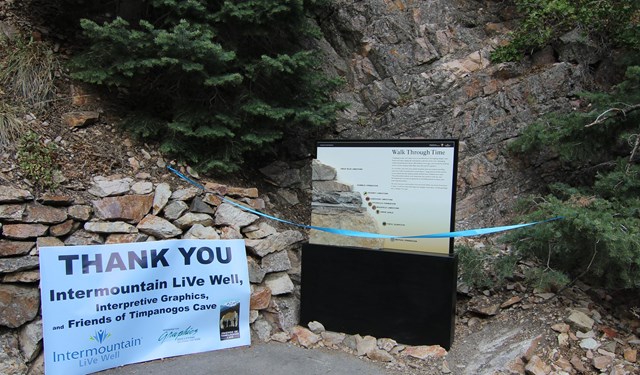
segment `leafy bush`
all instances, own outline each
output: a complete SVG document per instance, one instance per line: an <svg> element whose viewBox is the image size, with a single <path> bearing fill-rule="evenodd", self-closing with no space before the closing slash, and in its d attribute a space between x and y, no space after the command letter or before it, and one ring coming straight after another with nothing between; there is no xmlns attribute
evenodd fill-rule
<svg viewBox="0 0 640 375"><path fill-rule="evenodd" d="M516 270L516 266L518 261L518 257L512 254L496 254L496 252L490 249L475 249L465 245L455 246L455 251L458 257L459 267L459 276L462 281L469 286L477 288L488 288L501 285L507 279L513 276Z"/></svg>
<svg viewBox="0 0 640 375"><path fill-rule="evenodd" d="M74 77L84 81L117 89L129 102L133 111L124 123L135 133L143 137L160 140L162 151L186 160L200 170L231 171L239 169L247 155L261 155L269 151L288 133L297 133L330 125L339 106L329 95L340 82L321 73L317 56L305 46L318 32L309 21L309 10L323 1L290 0L286 1L252 0L242 2L191 0L150 0L144 18L132 23L120 18L101 24L85 19L80 21L89 45L87 49L73 61Z"/></svg>
<svg viewBox="0 0 640 375"><path fill-rule="evenodd" d="M538 291L556 292L569 283L569 279L563 272L555 270L549 267L538 266L534 264L527 264L519 267L520 256L516 254L502 254L490 249L475 249L465 245L456 247L455 251L458 256L459 266L459 279L468 286L480 289L491 288L502 286L508 280L513 280L519 278ZM525 273L521 273L523 268Z"/></svg>
<svg viewBox="0 0 640 375"><path fill-rule="evenodd" d="M522 19L518 27L512 35L508 44L496 48L491 57L494 62L517 61L524 55L540 49L569 31L576 29L593 40L597 40L603 45L620 45L636 48L640 47L640 39L637 34L640 27L640 3L636 0L515 0L517 9L522 15Z"/></svg>
<svg viewBox="0 0 640 375"><path fill-rule="evenodd" d="M493 260L493 268L499 284L505 280L511 278L515 273L517 269L517 264L519 260L518 256L514 254L508 254L506 255L502 254Z"/></svg>
<svg viewBox="0 0 640 375"><path fill-rule="evenodd" d="M563 180L549 186L549 194L530 198L525 206L523 220L539 220L561 215L563 220L527 228L506 236L521 254L550 260L554 267L574 276L587 275L590 281L617 288L640 288L640 164L640 67L634 66L628 69L626 80L611 93L585 94L582 99L589 102L589 112L575 112L568 115L558 115L530 126L511 148L516 154L529 157L539 153L558 156Z"/></svg>
<svg viewBox="0 0 640 375"><path fill-rule="evenodd" d="M558 292L563 287L569 283L569 279L564 273L552 269L534 268L529 268L525 274L525 277L528 283L536 290L544 292Z"/></svg>
<svg viewBox="0 0 640 375"><path fill-rule="evenodd" d="M494 283L490 277L487 277L487 270L488 266L487 262L488 258L486 253L474 249L468 246L456 246L455 251L458 256L459 268L459 277L464 283L470 286L480 288L492 287Z"/></svg>
<svg viewBox="0 0 640 375"><path fill-rule="evenodd" d="M57 187L56 177L57 167L57 147L53 142L45 143L39 135L32 131L28 131L20 138L17 154L19 165L26 178L31 181L37 190L54 189Z"/></svg>

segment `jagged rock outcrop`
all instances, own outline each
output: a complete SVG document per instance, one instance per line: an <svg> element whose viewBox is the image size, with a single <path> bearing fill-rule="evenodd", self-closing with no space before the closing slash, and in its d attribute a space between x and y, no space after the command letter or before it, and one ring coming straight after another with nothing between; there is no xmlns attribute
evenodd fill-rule
<svg viewBox="0 0 640 375"><path fill-rule="evenodd" d="M330 13L322 16L319 22L326 39L320 45L328 57L327 70L346 79L347 85L337 97L350 105L342 114L333 137L351 139L458 138L461 142L458 184L457 227L465 227L499 224L510 218L516 198L542 185L544 176L529 174L506 150L507 145L520 134L525 126L546 113L558 110L571 110L573 96L585 87L590 77L587 65L603 59L587 44L580 46L570 34L553 47L557 51L544 50L523 63L494 64L489 61L490 52L505 39L514 22L515 12L506 2L462 0L458 1L438 0L434 1L388 0L355 1L337 0Z"/></svg>

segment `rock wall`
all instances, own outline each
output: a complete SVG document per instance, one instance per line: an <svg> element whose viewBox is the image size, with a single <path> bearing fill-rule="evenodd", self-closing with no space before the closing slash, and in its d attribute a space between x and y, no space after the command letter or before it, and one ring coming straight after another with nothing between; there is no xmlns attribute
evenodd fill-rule
<svg viewBox="0 0 640 375"><path fill-rule="evenodd" d="M173 187L167 182L151 182L148 176L141 174L134 178L115 176L94 178L86 198L46 195L35 197L30 191L0 185L0 375L43 374L42 331L39 285L38 254L42 247L140 242L177 238L208 239L245 239L251 286L251 324L254 336L264 340L277 333L287 331L298 323L300 268L299 243L306 237L302 232L293 230L279 230L262 219L221 200L220 195L233 198L255 209L264 209L266 204L255 188L236 188L214 183L206 183L206 187L213 193L204 193L193 187Z"/></svg>
<svg viewBox="0 0 640 375"><path fill-rule="evenodd" d="M318 23L326 36L321 46L327 57L329 71L345 78L347 85L337 98L349 104L349 108L342 114L333 137L344 139L455 138L461 141L456 223L459 229L484 225L498 225L510 220L514 203L519 196L534 191L549 181L542 181L540 171L528 171L506 151L506 146L529 124L544 114L558 110L570 111L575 105L575 94L592 81L588 63L599 67L592 75L597 77L611 65L587 45L574 43L575 38L564 38L561 44L541 51L522 63L494 64L489 61L490 51L505 40L514 22L515 13L509 2L464 0L449 1L383 0L354 1L336 0L332 11L319 17Z"/></svg>

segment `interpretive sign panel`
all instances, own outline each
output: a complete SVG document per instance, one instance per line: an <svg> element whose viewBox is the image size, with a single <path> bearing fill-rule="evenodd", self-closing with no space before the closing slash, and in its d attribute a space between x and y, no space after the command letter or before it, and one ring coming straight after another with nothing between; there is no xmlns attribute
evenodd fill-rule
<svg viewBox="0 0 640 375"><path fill-rule="evenodd" d="M86 374L121 365L167 357L246 345L250 345L249 316L250 289L244 240L169 240L164 241L107 245L56 247L44 247L40 249L41 292L46 374Z"/></svg>
<svg viewBox="0 0 640 375"><path fill-rule="evenodd" d="M391 141L318 141L313 178L312 225L337 228L395 236L410 236L454 231L455 198L458 140L395 140ZM312 244L405 250L444 254L452 254L453 240L449 238L426 239L408 238L357 238L316 231L312 231L310 240Z"/></svg>

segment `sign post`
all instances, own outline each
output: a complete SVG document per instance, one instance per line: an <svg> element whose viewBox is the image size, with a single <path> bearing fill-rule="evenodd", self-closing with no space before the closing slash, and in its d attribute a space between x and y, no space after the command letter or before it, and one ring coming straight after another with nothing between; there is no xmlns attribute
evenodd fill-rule
<svg viewBox="0 0 640 375"><path fill-rule="evenodd" d="M45 247L40 250L41 292L46 374L85 374L127 364L167 357L246 345L250 345L249 318L250 289L244 244L242 240L169 240L165 241L109 245L54 247Z"/></svg>

